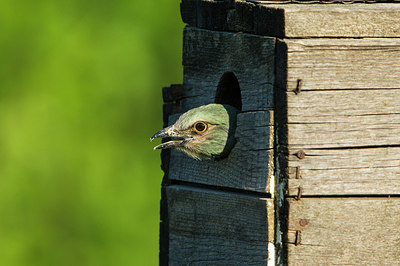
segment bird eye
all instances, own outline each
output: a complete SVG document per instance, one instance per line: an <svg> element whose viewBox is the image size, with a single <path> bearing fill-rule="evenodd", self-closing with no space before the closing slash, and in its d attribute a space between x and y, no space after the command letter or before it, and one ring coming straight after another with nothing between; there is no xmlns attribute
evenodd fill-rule
<svg viewBox="0 0 400 266"><path fill-rule="evenodd" d="M196 122L193 126L193 127L196 132L201 133L205 132L207 128L207 124L206 124L202 122Z"/></svg>

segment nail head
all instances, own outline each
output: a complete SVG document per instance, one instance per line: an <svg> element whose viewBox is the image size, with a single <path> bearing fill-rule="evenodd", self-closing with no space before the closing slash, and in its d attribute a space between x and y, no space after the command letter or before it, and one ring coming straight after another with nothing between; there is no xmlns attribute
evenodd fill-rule
<svg viewBox="0 0 400 266"><path fill-rule="evenodd" d="M299 159L301 159L305 158L305 154L306 155L304 151L303 150L299 150L296 155Z"/></svg>

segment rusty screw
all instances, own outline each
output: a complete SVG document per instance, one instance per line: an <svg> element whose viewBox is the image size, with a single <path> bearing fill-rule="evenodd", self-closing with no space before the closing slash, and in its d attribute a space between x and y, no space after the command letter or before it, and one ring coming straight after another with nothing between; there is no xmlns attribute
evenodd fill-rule
<svg viewBox="0 0 400 266"><path fill-rule="evenodd" d="M301 79L297 79L297 83L295 91L294 89L295 94L299 94L301 91L301 89L303 84L303 80Z"/></svg>
<svg viewBox="0 0 400 266"><path fill-rule="evenodd" d="M298 187L298 192L296 196L295 195L295 200L298 200L296 201L300 200L303 192L303 188L302 187Z"/></svg>
<svg viewBox="0 0 400 266"><path fill-rule="evenodd" d="M301 231L297 230L296 232L295 245L298 246L301 242Z"/></svg>
<svg viewBox="0 0 400 266"><path fill-rule="evenodd" d="M303 150L299 150L296 154L296 156L300 159L304 159L306 154L305 153Z"/></svg>
<svg viewBox="0 0 400 266"><path fill-rule="evenodd" d="M299 223L301 226L305 226L309 224L309 221L305 219L301 219L300 218Z"/></svg>
<svg viewBox="0 0 400 266"><path fill-rule="evenodd" d="M296 169L296 179L300 179L301 175L300 177L300 166L297 166Z"/></svg>

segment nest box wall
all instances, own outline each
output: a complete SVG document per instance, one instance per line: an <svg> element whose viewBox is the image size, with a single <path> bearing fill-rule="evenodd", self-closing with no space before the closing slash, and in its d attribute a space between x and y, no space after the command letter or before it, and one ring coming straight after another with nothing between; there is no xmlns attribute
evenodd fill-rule
<svg viewBox="0 0 400 266"><path fill-rule="evenodd" d="M209 160L197 161L176 150L162 152L164 174L161 209L160 263L174 265L201 262L213 264L270 264L309 265L333 263L342 264L396 264L400 255L400 230L397 226L400 216L400 4L390 3L363 4L363 0L347 5L310 1L267 1L221 1L181 0L182 19L188 24L184 31L183 50L184 84L164 88L164 125L174 123L179 114L195 107L213 102L219 78L226 71L233 71L239 81L242 97L242 111L238 116L236 133L237 143L228 158L218 161Z"/></svg>
<svg viewBox="0 0 400 266"><path fill-rule="evenodd" d="M211 263L224 261L228 263L234 260L240 263L247 264L255 261L268 262L267 248L269 241L273 242L273 229L268 236L268 223L274 223L271 193L275 186L271 182L274 162L273 149L273 107L274 103L273 96L275 38L240 33L216 32L187 26L184 31L183 59L184 71L184 80L181 93L176 99L175 104L181 113L196 107L214 102L218 83L224 71L233 71L237 78L241 89L242 111L237 117L236 144L227 158L218 161L212 160L194 160L178 150L166 151L169 153L167 178L170 185L165 187L166 192L168 231L168 263L189 263L200 258ZM171 114L168 119L168 124L174 124L180 114ZM250 254L247 247L250 238L255 249ZM174 89L165 88L166 91Z"/></svg>

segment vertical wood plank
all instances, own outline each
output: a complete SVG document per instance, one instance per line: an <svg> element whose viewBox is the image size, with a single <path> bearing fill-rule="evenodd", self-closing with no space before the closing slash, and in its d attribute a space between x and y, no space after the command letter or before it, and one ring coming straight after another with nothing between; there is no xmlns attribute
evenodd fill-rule
<svg viewBox="0 0 400 266"><path fill-rule="evenodd" d="M275 42L275 38L239 33L223 32L203 30L189 27L186 27L184 31L183 54L184 76L184 98L182 102L182 107L183 111L205 104L212 103L214 100L217 84L222 74L226 71L233 71L237 77L241 88L243 111L269 110L273 107L274 60Z"/></svg>

